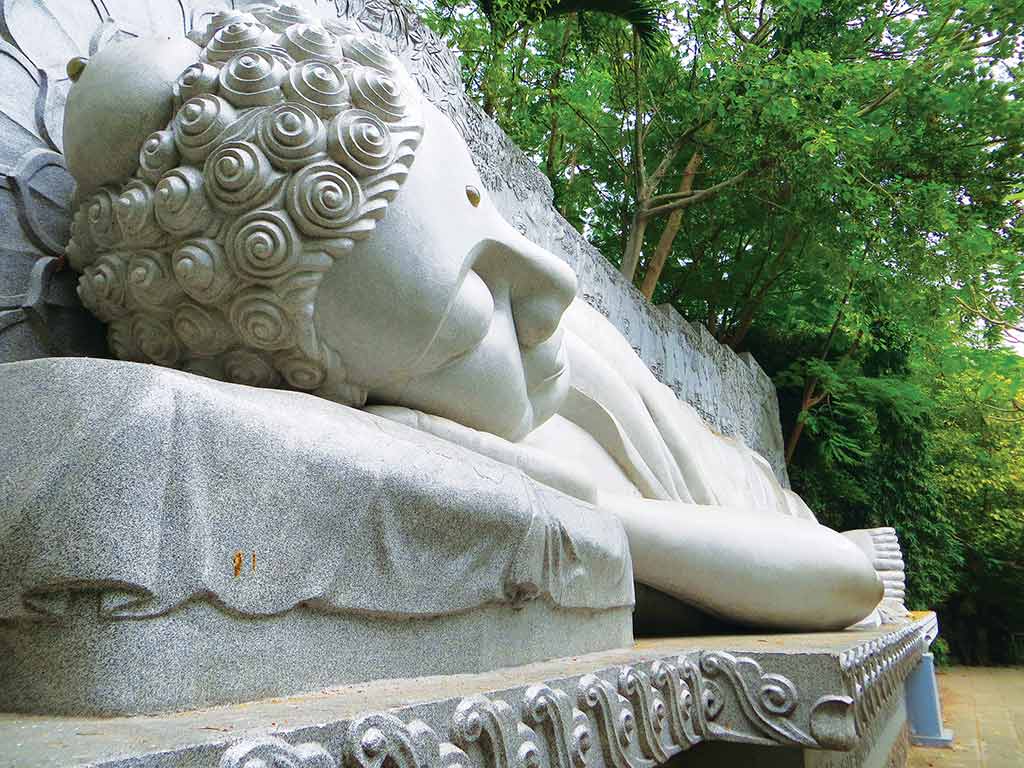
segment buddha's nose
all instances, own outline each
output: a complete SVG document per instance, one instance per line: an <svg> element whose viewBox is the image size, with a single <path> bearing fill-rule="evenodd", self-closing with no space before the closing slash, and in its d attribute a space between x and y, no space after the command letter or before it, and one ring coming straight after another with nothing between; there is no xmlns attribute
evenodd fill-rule
<svg viewBox="0 0 1024 768"><path fill-rule="evenodd" d="M473 267L495 293L507 289L520 346L527 348L536 346L554 334L558 327L562 316L575 296L577 288L576 274L568 265L509 226L502 237L489 240L482 249Z"/></svg>

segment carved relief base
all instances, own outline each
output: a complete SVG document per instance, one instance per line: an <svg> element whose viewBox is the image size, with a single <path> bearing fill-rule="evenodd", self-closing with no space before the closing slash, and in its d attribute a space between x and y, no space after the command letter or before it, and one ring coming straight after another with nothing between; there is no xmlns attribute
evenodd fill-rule
<svg viewBox="0 0 1024 768"><path fill-rule="evenodd" d="M702 748L724 741L769 760L750 764L773 765L787 755L799 755L803 766L902 766L905 716L903 681L920 658L930 615L905 627L826 634L691 638L649 641L633 647L474 675L382 681L281 700L146 718L116 718L102 722L64 718L0 718L0 744L20 746L0 748L0 757L25 768L54 764L86 764L108 768L167 766L331 768L652 768L679 756L684 765L701 765ZM444 654L444 643L422 642L422 655ZM350 646L369 656L384 654L384 645ZM59 748L45 733L63 733ZM145 746L131 735L145 728Z"/></svg>

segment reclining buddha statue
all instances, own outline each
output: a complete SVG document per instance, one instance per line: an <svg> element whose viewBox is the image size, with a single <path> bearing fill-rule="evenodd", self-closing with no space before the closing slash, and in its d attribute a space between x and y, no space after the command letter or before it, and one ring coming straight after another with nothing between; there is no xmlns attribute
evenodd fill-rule
<svg viewBox="0 0 1024 768"><path fill-rule="evenodd" d="M841 534L819 524L799 496L781 486L764 458L737 441L718 435L656 378L610 322L578 298L574 271L506 223L491 200L460 135L377 39L341 21L315 22L272 4L215 14L204 32L191 39L121 42L69 67L76 80L68 99L64 135L67 164L78 185L67 261L78 273L81 302L107 325L112 361L67 361L72 391L103 390L103 404L74 412L75 436L105 429L118 437L89 455L104 468L95 495L140 494L136 482L163 498L156 511L90 518L79 529L118 530L119 566L108 573L76 574L108 585L100 615L160 616L204 593L229 612L275 617L297 605L365 616L455 616L499 598L517 606L498 633L538 594L575 616L555 631L560 640L486 665L564 654L566 633L580 635L582 650L626 643L634 580L673 601L737 625L775 630L837 630L855 624L902 595L902 560L891 528ZM222 576L193 562L204 537L225 539L233 560ZM172 467L117 468L103 464L126 443ZM80 482L73 497L49 498L64 519L84 507ZM10 570L33 610L45 609L45 594ZM232 414L231 429L209 426L215 409ZM585 618L614 612L615 630ZM272 570L298 550L304 553L288 571ZM99 711L132 708L120 701L94 703ZM37 429L40 453L55 439ZM24 558L5 567L38 572ZM340 569L365 571L342 584ZM294 520L292 506L316 509ZM217 489L239 485L230 499Z"/></svg>

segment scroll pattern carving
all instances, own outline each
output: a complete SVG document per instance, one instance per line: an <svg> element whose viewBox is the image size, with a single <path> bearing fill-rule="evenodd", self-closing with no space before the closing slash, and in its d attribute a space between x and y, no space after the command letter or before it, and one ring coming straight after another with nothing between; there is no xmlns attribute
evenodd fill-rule
<svg viewBox="0 0 1024 768"><path fill-rule="evenodd" d="M668 719L672 742L685 748L698 743L704 736L704 726L703 707L695 707L696 702L690 683L683 679L684 671L692 679L692 675L686 668L688 660L682 656L677 664L659 660L652 663L650 673L653 686L659 690L668 709Z"/></svg>
<svg viewBox="0 0 1024 768"><path fill-rule="evenodd" d="M329 740L339 751L328 756L335 762L300 762L325 759L322 747L314 743L289 747L278 738L243 742L224 753L219 768L241 768L249 760L273 753L283 766L348 766L352 768L652 768L703 741L727 741L833 750L851 754L862 747L877 719L890 712L894 698L925 646L925 622L918 622L846 651L837 659L841 690L824 693L809 682L801 687L784 675L764 669L765 660L718 651L699 652L614 668L487 695L474 695L440 709L430 704L425 713L413 705L401 710L364 715L344 725L343 737Z"/></svg>
<svg viewBox="0 0 1024 768"><path fill-rule="evenodd" d="M707 652L701 655L700 666L705 678L712 680L720 679L727 684L747 720L753 727L753 733L744 741L816 746L816 741L790 719L799 704L799 693L793 682L780 674L763 672L760 665L751 658L734 656L724 652ZM710 725L710 732L715 734L719 730L718 726Z"/></svg>
<svg viewBox="0 0 1024 768"><path fill-rule="evenodd" d="M517 715L510 705L500 700L491 700L483 696L474 696L463 700L457 707L452 721L451 734L455 744L470 751L476 745L481 751L487 764L499 768L541 768L540 754L535 739L535 733L526 725L518 721Z"/></svg>
<svg viewBox="0 0 1024 768"><path fill-rule="evenodd" d="M888 634L845 652L840 659L842 675L850 696L853 700L853 711L858 735L862 735L868 725L887 705L900 689L909 673L919 662L928 645L925 632L927 622L906 625Z"/></svg>
<svg viewBox="0 0 1024 768"><path fill-rule="evenodd" d="M271 765L275 768L338 768L338 764L321 745L314 743L306 743L293 746L281 739L274 737L265 737L241 743L229 748L224 754L220 762L221 768L264 768Z"/></svg>
<svg viewBox="0 0 1024 768"><path fill-rule="evenodd" d="M523 720L543 733L547 740L549 753L554 752L552 760L561 766L581 768L586 765L587 755L591 748L592 740L589 722L585 715L574 708L570 696L563 691L542 684L531 686L525 693L521 709Z"/></svg>

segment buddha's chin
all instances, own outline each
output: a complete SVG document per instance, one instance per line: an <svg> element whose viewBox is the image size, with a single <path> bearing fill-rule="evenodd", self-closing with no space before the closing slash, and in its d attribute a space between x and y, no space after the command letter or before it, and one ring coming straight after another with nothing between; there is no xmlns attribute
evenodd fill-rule
<svg viewBox="0 0 1024 768"><path fill-rule="evenodd" d="M472 429L489 433L513 442L519 441L557 412L568 391L569 381L568 370L564 369L546 380L542 385L527 392L524 371L519 367L511 367L501 371L491 369L488 376L471 376L454 366L394 388L384 387L372 392L369 401L371 405L399 405L453 421Z"/></svg>
<svg viewBox="0 0 1024 768"><path fill-rule="evenodd" d="M372 390L368 401L371 405L399 405L450 420L467 427L514 441L519 439L533 428L533 407L522 381L522 371L508 370L502 375L493 370L488 376L470 375L460 370L462 366L451 366L443 370L407 381L403 385L378 387Z"/></svg>

